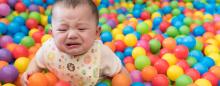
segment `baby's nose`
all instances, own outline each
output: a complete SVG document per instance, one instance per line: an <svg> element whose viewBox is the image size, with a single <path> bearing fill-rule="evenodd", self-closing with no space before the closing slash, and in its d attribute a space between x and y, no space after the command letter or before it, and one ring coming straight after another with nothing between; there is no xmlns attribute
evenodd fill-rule
<svg viewBox="0 0 220 86"><path fill-rule="evenodd" d="M78 37L78 33L76 31L71 30L71 32L70 30L67 37L69 38L67 39L77 39Z"/></svg>

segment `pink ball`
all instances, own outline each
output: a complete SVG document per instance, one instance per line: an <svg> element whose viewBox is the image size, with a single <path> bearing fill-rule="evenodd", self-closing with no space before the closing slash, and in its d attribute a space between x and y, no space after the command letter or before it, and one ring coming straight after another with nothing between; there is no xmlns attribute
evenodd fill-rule
<svg viewBox="0 0 220 86"><path fill-rule="evenodd" d="M184 69L184 71L188 70L190 68L189 64L185 61L187 60L181 60L175 64L177 65Z"/></svg>
<svg viewBox="0 0 220 86"><path fill-rule="evenodd" d="M0 6L0 16L5 16L9 15L11 10L9 6L7 6L9 5L5 3L1 3Z"/></svg>
<svg viewBox="0 0 220 86"><path fill-rule="evenodd" d="M195 69L191 68L187 70L186 69L185 74L191 77L194 81L200 78L200 73Z"/></svg>
<svg viewBox="0 0 220 86"><path fill-rule="evenodd" d="M218 84L218 77L216 76L211 72L205 72L207 73L203 74L203 78L207 79L208 80L212 83L212 86L217 86Z"/></svg>
<svg viewBox="0 0 220 86"><path fill-rule="evenodd" d="M147 51L149 51L150 47L148 42L144 40L139 40L137 44L135 45L141 47L142 47Z"/></svg>
<svg viewBox="0 0 220 86"><path fill-rule="evenodd" d="M132 81L133 82L142 82L141 72L137 70L133 70L135 71L131 71L130 74Z"/></svg>
<svg viewBox="0 0 220 86"><path fill-rule="evenodd" d="M9 43L12 43L13 41L12 37L8 36L3 36L1 37L0 38L0 46L3 47L7 47L5 46Z"/></svg>

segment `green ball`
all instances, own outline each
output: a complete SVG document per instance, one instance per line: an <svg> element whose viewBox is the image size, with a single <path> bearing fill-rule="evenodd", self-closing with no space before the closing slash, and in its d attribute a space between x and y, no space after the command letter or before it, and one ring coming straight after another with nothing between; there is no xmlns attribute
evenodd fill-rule
<svg viewBox="0 0 220 86"><path fill-rule="evenodd" d="M105 31L111 32L112 29L111 26L110 26L107 24L103 24L101 27L101 32L107 32Z"/></svg>
<svg viewBox="0 0 220 86"><path fill-rule="evenodd" d="M186 60L187 62L190 66L191 68L196 62L197 64L197 62L196 58L190 56L186 58L188 59Z"/></svg>
<svg viewBox="0 0 220 86"><path fill-rule="evenodd" d="M113 13L117 14L117 11L113 9L109 11L111 12L109 13Z"/></svg>
<svg viewBox="0 0 220 86"><path fill-rule="evenodd" d="M173 38L175 37L179 34L177 29L175 28L177 27L171 26L169 27L168 28L165 33L170 37L174 37Z"/></svg>
<svg viewBox="0 0 220 86"><path fill-rule="evenodd" d="M28 17L28 13L26 12L21 12L23 13L18 14L25 19L26 21Z"/></svg>
<svg viewBox="0 0 220 86"><path fill-rule="evenodd" d="M181 35L189 35L190 31L190 28L188 26L184 25L180 27L179 31Z"/></svg>
<svg viewBox="0 0 220 86"><path fill-rule="evenodd" d="M192 2L192 0L182 0L185 2Z"/></svg>
<svg viewBox="0 0 220 86"><path fill-rule="evenodd" d="M7 20L11 22L14 18L15 16L11 14L7 16L6 15Z"/></svg>
<svg viewBox="0 0 220 86"><path fill-rule="evenodd" d="M99 12L100 15L107 14L109 14L109 10L106 8L101 8Z"/></svg>
<svg viewBox="0 0 220 86"><path fill-rule="evenodd" d="M32 37L28 36L24 37L21 41L20 44L25 46L25 47L29 48L35 45L35 42Z"/></svg>
<svg viewBox="0 0 220 86"><path fill-rule="evenodd" d="M202 51L203 47L203 43L198 40L196 40L196 46L195 44L194 50L198 50Z"/></svg>
<svg viewBox="0 0 220 86"><path fill-rule="evenodd" d="M199 25L202 25L203 23L201 20L197 19L196 18L193 22Z"/></svg>
<svg viewBox="0 0 220 86"><path fill-rule="evenodd" d="M144 67L149 66L150 66L151 63L149 58L146 56L138 56L135 60L135 66L138 70L142 70Z"/></svg>
<svg viewBox="0 0 220 86"><path fill-rule="evenodd" d="M136 0L136 4L143 4L143 0Z"/></svg>
<svg viewBox="0 0 220 86"><path fill-rule="evenodd" d="M172 1L170 4L171 7L173 8L177 8L178 6L178 2L176 1Z"/></svg>
<svg viewBox="0 0 220 86"><path fill-rule="evenodd" d="M155 54L156 53L158 53L160 51L161 45L160 41L156 39L152 39L152 41L151 39L149 43L150 47L150 51Z"/></svg>
<svg viewBox="0 0 220 86"><path fill-rule="evenodd" d="M48 34L50 29L51 29L51 24L47 24L45 27L45 34Z"/></svg>
<svg viewBox="0 0 220 86"><path fill-rule="evenodd" d="M149 28L147 24L148 23L142 22L140 23L136 26L136 31L142 34L145 34L149 32Z"/></svg>
<svg viewBox="0 0 220 86"><path fill-rule="evenodd" d="M192 19L189 17L185 17L183 21L185 25L190 26L191 22L192 24Z"/></svg>
<svg viewBox="0 0 220 86"><path fill-rule="evenodd" d="M51 9L46 9L45 13L47 16L51 15L52 11Z"/></svg>
<svg viewBox="0 0 220 86"><path fill-rule="evenodd" d="M152 1L147 1L146 4L148 6L152 5Z"/></svg>
<svg viewBox="0 0 220 86"><path fill-rule="evenodd" d="M106 79L102 81L104 83L108 86L112 86L111 81L112 80Z"/></svg>
<svg viewBox="0 0 220 86"><path fill-rule="evenodd" d="M126 20L126 16L122 14L119 14L117 18L119 22L120 23L121 23Z"/></svg>
<svg viewBox="0 0 220 86"><path fill-rule="evenodd" d="M99 19L99 23L103 24L106 23L107 19L103 17Z"/></svg>
<svg viewBox="0 0 220 86"><path fill-rule="evenodd" d="M29 14L29 18L31 18L36 19L39 24L41 21L41 17L39 13L37 12L32 12Z"/></svg>
<svg viewBox="0 0 220 86"><path fill-rule="evenodd" d="M191 77L187 75L184 74L180 76L176 79L176 86L187 86L192 83L193 83L193 81Z"/></svg>
<svg viewBox="0 0 220 86"><path fill-rule="evenodd" d="M154 11L160 10L159 9L158 5L153 4L151 7L152 7Z"/></svg>
<svg viewBox="0 0 220 86"><path fill-rule="evenodd" d="M172 15L175 16L179 15L181 12L178 8L176 8L172 10Z"/></svg>
<svg viewBox="0 0 220 86"><path fill-rule="evenodd" d="M155 10L150 6L146 8L146 11L150 12L151 14L155 12Z"/></svg>

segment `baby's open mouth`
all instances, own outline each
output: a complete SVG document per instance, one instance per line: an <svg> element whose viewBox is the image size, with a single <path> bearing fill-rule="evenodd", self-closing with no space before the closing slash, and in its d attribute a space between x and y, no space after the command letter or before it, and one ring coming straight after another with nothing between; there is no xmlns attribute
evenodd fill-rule
<svg viewBox="0 0 220 86"><path fill-rule="evenodd" d="M67 48L75 48L80 46L82 44L78 43L66 43Z"/></svg>

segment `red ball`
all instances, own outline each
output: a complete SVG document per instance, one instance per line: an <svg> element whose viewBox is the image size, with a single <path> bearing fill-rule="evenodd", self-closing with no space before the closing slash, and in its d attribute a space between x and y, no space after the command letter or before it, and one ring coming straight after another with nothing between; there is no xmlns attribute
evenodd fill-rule
<svg viewBox="0 0 220 86"><path fill-rule="evenodd" d="M151 36L147 34L143 34L140 39L141 40L149 41L153 38Z"/></svg>
<svg viewBox="0 0 220 86"><path fill-rule="evenodd" d="M25 46L21 45L17 45L19 46L16 46L12 52L12 53L14 57L15 58L24 57L28 57L29 53L28 54L28 50Z"/></svg>
<svg viewBox="0 0 220 86"><path fill-rule="evenodd" d="M168 53L171 53L171 51L170 51L166 48L162 48L160 51L159 55L161 58L164 54Z"/></svg>
<svg viewBox="0 0 220 86"><path fill-rule="evenodd" d="M152 66L153 64L154 66L155 62L156 62L160 59L159 56L153 54L149 54L148 56L150 60Z"/></svg>
<svg viewBox="0 0 220 86"><path fill-rule="evenodd" d="M186 69L185 74L191 77L194 81L200 78L200 73L195 69L191 68L187 70Z"/></svg>
<svg viewBox="0 0 220 86"><path fill-rule="evenodd" d="M162 32L165 32L170 25L170 23L166 21L165 21L161 22L161 23L159 27Z"/></svg>
<svg viewBox="0 0 220 86"><path fill-rule="evenodd" d="M126 57L125 57L123 61L125 64L130 63L132 63L133 65L134 61L133 57L129 56L128 56Z"/></svg>
<svg viewBox="0 0 220 86"><path fill-rule="evenodd" d="M164 75L163 74L159 74L155 76L152 80L152 86L169 86L169 82L168 78Z"/></svg>
<svg viewBox="0 0 220 86"><path fill-rule="evenodd" d="M157 70L159 74L165 74L169 66L168 62L163 59L159 59L159 60L155 62L154 66Z"/></svg>
<svg viewBox="0 0 220 86"><path fill-rule="evenodd" d="M182 68L183 68L184 71L188 70L190 67L188 63L187 64L186 60L181 60L175 64L179 66Z"/></svg>
<svg viewBox="0 0 220 86"><path fill-rule="evenodd" d="M32 37L35 41L37 43L41 43L41 38L42 38L44 34L43 33L39 31L40 32L37 32L33 33Z"/></svg>
<svg viewBox="0 0 220 86"><path fill-rule="evenodd" d="M159 34L155 36L154 39L156 39L160 41L160 43L161 45L164 39L163 35L161 34Z"/></svg>
<svg viewBox="0 0 220 86"><path fill-rule="evenodd" d="M15 10L19 12L23 12L26 11L26 6L21 2L19 2L15 4Z"/></svg>
<svg viewBox="0 0 220 86"><path fill-rule="evenodd" d="M126 47L125 43L121 40L116 40L114 43L116 47L116 51L120 51L123 52Z"/></svg>
<svg viewBox="0 0 220 86"><path fill-rule="evenodd" d="M203 78L204 78L210 81L212 85L213 86L217 86L218 84L218 80L217 76L216 76L211 72L205 72L207 73L203 74Z"/></svg>
<svg viewBox="0 0 220 86"><path fill-rule="evenodd" d="M179 45L175 47L174 52L175 56L180 59L184 59L188 57L188 55L189 51L187 47L183 45Z"/></svg>
<svg viewBox="0 0 220 86"><path fill-rule="evenodd" d="M58 82L57 82L55 86L70 86L72 85L68 82L64 81L60 81Z"/></svg>
<svg viewBox="0 0 220 86"><path fill-rule="evenodd" d="M150 19L151 17L149 12L145 11L143 13L142 11L140 18L143 20Z"/></svg>
<svg viewBox="0 0 220 86"><path fill-rule="evenodd" d="M0 3L7 3L7 0L0 0Z"/></svg>
<svg viewBox="0 0 220 86"><path fill-rule="evenodd" d="M29 29L37 28L38 27L38 23L37 20L33 19L34 18L29 18L28 20L27 18L26 25Z"/></svg>

